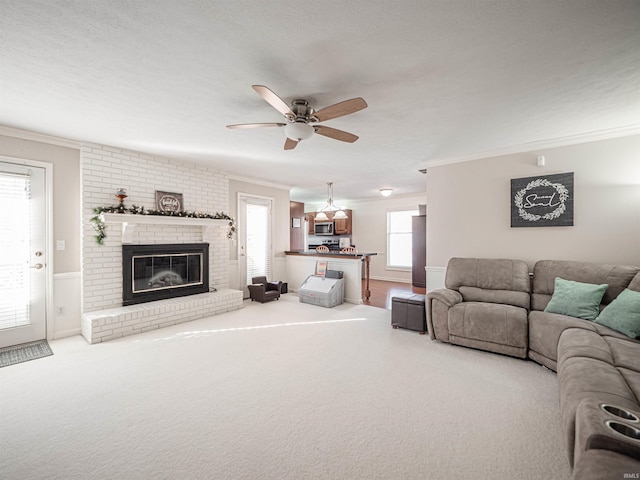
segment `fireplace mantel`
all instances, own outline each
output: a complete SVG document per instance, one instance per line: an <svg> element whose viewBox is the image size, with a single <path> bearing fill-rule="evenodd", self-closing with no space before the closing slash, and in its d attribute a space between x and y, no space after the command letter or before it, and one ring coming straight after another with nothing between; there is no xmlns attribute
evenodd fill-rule
<svg viewBox="0 0 640 480"><path fill-rule="evenodd" d="M132 243L133 234L136 226L142 224L147 225L151 224L158 225L189 226L200 226L206 229L212 228L227 227L229 224L229 220L223 219L196 218L188 217L175 217L156 215L105 213L101 213L101 218L105 223L122 224L122 243L127 244Z"/></svg>

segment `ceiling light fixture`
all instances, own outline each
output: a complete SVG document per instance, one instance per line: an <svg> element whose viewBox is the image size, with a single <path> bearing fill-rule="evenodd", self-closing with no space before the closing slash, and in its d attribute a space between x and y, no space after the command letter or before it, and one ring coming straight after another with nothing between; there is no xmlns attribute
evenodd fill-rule
<svg viewBox="0 0 640 480"><path fill-rule="evenodd" d="M314 133L314 128L310 125L306 123L300 122L292 122L294 123L289 123L284 127L285 135L290 139L298 141L305 140L311 137Z"/></svg>
<svg viewBox="0 0 640 480"><path fill-rule="evenodd" d="M388 188L382 188L384 189L380 189L379 191L382 196L386 197L390 196L393 191L392 189Z"/></svg>
<svg viewBox="0 0 640 480"><path fill-rule="evenodd" d="M319 209L317 214L315 218L316 221L328 221L329 219L325 212L334 212L333 219L347 219L348 217L341 207L335 206L333 200L333 182L327 182L328 198L327 203L324 207Z"/></svg>

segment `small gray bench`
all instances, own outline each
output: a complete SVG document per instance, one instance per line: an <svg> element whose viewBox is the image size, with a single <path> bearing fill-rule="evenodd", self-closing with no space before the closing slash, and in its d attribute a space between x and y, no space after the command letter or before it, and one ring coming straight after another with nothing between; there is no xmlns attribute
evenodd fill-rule
<svg viewBox="0 0 640 480"><path fill-rule="evenodd" d="M427 330L425 303L425 295L410 293L404 293L392 297L392 314L391 323L393 328L403 328L417 331L421 334L425 334Z"/></svg>

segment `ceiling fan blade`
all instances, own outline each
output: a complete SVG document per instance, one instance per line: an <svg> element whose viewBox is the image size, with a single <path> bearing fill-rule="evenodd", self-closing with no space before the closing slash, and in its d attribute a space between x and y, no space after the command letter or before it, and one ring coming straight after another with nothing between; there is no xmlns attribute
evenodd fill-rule
<svg viewBox="0 0 640 480"><path fill-rule="evenodd" d="M282 114L286 116L289 115L295 117L294 113L291 109L285 102L266 86L258 85L252 85L252 88L266 101Z"/></svg>
<svg viewBox="0 0 640 480"><path fill-rule="evenodd" d="M335 118L354 113L368 107L364 99L360 97L344 101L325 108L313 113L313 116L317 118L320 122Z"/></svg>
<svg viewBox="0 0 640 480"><path fill-rule="evenodd" d="M351 133L329 127L320 125L314 127L315 133L331 138L341 141L351 143L355 142L359 137Z"/></svg>
<svg viewBox="0 0 640 480"><path fill-rule="evenodd" d="M287 137L284 146L284 150L291 150L295 148L299 142L295 140L291 139Z"/></svg>
<svg viewBox="0 0 640 480"><path fill-rule="evenodd" d="M253 123L251 124L239 124L227 125L226 128L235 129L246 129L250 128L271 127L282 127L286 125L285 123Z"/></svg>

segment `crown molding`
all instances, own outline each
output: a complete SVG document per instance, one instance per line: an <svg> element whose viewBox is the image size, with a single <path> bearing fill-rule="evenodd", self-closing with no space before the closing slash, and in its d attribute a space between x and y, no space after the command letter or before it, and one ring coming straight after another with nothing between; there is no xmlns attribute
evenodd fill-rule
<svg viewBox="0 0 640 480"><path fill-rule="evenodd" d="M268 187L280 189L290 191L293 187L293 185L280 184L278 183L265 181L249 177L240 176L238 175L225 172L226 176L231 180L239 181L253 184Z"/></svg>
<svg viewBox="0 0 640 480"><path fill-rule="evenodd" d="M394 200L399 200L411 198L424 198L425 202L427 194L425 188L425 191L416 193L394 194L392 193L389 197L384 197L379 194L374 196L366 197L350 200L349 203L354 204L368 203L375 202L390 202ZM426 182L425 185L426 188Z"/></svg>
<svg viewBox="0 0 640 480"><path fill-rule="evenodd" d="M65 147L76 149L80 149L81 143L80 141L63 138L26 130L0 125L0 135L4 135L21 139Z"/></svg>
<svg viewBox="0 0 640 480"><path fill-rule="evenodd" d="M371 202L391 204L395 201L399 201L407 199L423 200L426 204L427 195L426 190L422 192L399 194L393 194L388 197L383 197L379 194L374 196L365 197L353 199L343 198L339 201L339 206L345 209L352 209L359 205L373 203ZM321 201L299 201L305 204L305 208L314 206L307 211L315 211L326 204L326 200Z"/></svg>
<svg viewBox="0 0 640 480"><path fill-rule="evenodd" d="M422 165L427 168L437 166L489 158L512 154L523 153L544 149L555 148L590 142L598 141L640 134L640 124L636 124L623 127L598 131L575 135L531 142L515 145L464 156L447 158L443 158L423 161Z"/></svg>

